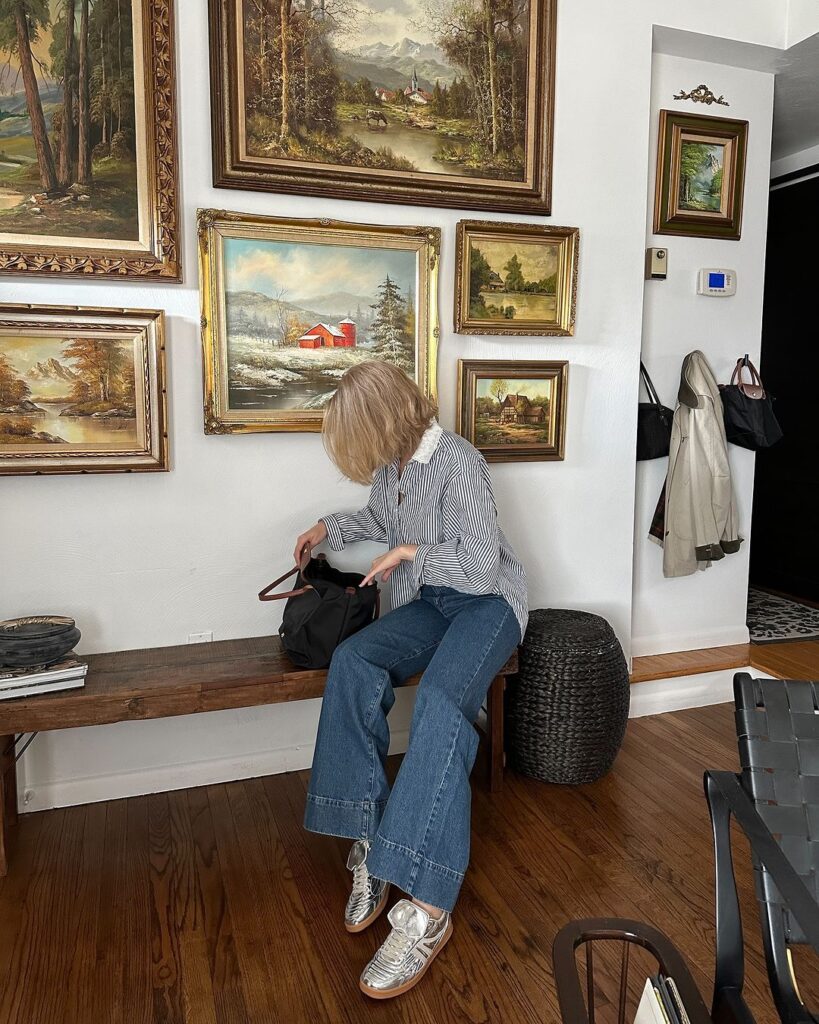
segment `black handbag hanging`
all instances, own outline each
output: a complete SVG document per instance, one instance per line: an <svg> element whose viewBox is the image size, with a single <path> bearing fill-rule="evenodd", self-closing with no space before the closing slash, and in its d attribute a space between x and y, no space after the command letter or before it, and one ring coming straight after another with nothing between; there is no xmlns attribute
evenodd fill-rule
<svg viewBox="0 0 819 1024"><path fill-rule="evenodd" d="M729 385L720 385L727 441L753 451L768 448L777 443L783 436L783 432L773 410L772 398L765 390L758 372L747 355L738 360ZM749 383L743 380L743 371L747 367L751 379Z"/></svg>
<svg viewBox="0 0 819 1024"><path fill-rule="evenodd" d="M640 365L640 374L649 398L649 403L640 402L638 408L637 441L637 460L642 461L664 457L669 454L673 414L672 410L662 405L652 381L644 365L641 360Z"/></svg>
<svg viewBox="0 0 819 1024"><path fill-rule="evenodd" d="M293 662L301 668L311 669L327 668L335 649L341 642L377 618L379 609L379 590L375 582L361 589L362 574L343 572L332 567L323 554L319 554L300 568L296 567L276 580L259 593L259 601L287 600L279 633L283 645ZM294 574L298 576L293 590L277 594L270 592Z"/></svg>

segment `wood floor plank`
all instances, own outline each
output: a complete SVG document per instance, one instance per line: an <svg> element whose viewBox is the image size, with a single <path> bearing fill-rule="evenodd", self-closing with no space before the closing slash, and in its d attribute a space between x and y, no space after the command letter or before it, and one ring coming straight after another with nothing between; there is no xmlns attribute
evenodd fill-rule
<svg viewBox="0 0 819 1024"><path fill-rule="evenodd" d="M185 792L189 816L196 874L199 905L197 919L207 957L217 1024L250 1024L243 989L243 983L235 944L231 914L228 906L207 790L202 787Z"/></svg>

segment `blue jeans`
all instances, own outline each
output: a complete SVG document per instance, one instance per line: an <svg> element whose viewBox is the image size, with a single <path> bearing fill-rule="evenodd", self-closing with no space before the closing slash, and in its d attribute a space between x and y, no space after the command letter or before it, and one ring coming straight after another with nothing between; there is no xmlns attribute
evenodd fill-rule
<svg viewBox="0 0 819 1024"><path fill-rule="evenodd" d="M396 609L339 645L332 660L325 690L307 800L304 827L318 833L372 841L367 863L371 874L436 907L451 911L456 901L469 860L471 795L469 781L479 742L474 723L491 682L520 641L520 626L508 602L498 595L468 595L450 588L423 586L418 599ZM422 670L411 726L408 747L391 792L384 769L390 738L386 715L394 703L394 688Z"/></svg>

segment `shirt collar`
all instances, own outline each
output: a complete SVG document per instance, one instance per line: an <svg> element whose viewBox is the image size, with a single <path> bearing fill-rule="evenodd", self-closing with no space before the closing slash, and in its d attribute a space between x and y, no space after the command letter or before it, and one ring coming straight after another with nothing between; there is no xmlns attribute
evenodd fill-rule
<svg viewBox="0 0 819 1024"><path fill-rule="evenodd" d="M433 418L429 426L424 433L416 450L410 460L424 464L428 464L439 444L443 429L439 424L436 419Z"/></svg>

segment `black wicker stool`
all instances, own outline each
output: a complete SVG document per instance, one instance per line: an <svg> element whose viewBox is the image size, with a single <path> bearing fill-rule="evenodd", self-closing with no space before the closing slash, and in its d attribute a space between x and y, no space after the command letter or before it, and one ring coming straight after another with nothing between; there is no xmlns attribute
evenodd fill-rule
<svg viewBox="0 0 819 1024"><path fill-rule="evenodd" d="M610 770L623 739L629 711L629 675L622 649L609 623L600 616L580 611L553 609L531 611L528 627L520 651L520 672L510 689L507 714L510 766L521 773L552 783L576 784L592 782Z"/></svg>

